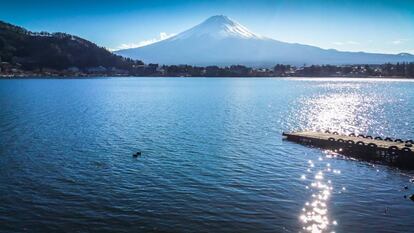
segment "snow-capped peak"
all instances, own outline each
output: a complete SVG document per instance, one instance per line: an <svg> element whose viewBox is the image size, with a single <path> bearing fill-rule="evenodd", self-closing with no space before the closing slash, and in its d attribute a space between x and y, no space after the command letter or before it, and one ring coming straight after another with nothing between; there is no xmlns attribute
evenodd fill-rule
<svg viewBox="0 0 414 233"><path fill-rule="evenodd" d="M173 65L185 64L201 66L217 65L224 66L236 64L263 67L269 67L275 64L290 64L294 65L311 64L375 64L389 62L407 62L414 61L414 57L407 54L394 55L384 54L374 54L354 52L343 52L335 50L326 50L316 47L307 45L292 43L287 43L256 35L243 26L223 15L217 15L209 18L200 24L190 29L170 38L142 47L117 51L116 54L136 59L142 60L146 63L153 63Z"/></svg>
<svg viewBox="0 0 414 233"><path fill-rule="evenodd" d="M246 39L259 39L264 37L255 34L242 25L232 20L226 16L222 15L217 15L209 18L200 24L184 32L170 39L173 40L183 39L191 37L212 37L217 39L221 39L230 37L234 37Z"/></svg>

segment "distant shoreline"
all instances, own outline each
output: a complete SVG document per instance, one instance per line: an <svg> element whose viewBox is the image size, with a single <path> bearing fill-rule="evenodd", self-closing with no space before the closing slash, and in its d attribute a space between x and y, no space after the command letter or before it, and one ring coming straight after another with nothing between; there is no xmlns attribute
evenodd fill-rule
<svg viewBox="0 0 414 233"><path fill-rule="evenodd" d="M107 79L120 78L180 78L184 79L189 78L241 78L246 79L255 78L288 79L307 78L312 79L316 78L325 79L333 78L344 79L387 79L410 80L414 80L414 78L407 77L403 76L358 76L360 77L352 76L242 76L238 77L232 76L175 76L140 76L124 75L120 76L102 75L75 76L68 76L34 75L0 75L0 80L26 79L63 79L61 80L68 79L104 79L109 78Z"/></svg>
<svg viewBox="0 0 414 233"><path fill-rule="evenodd" d="M215 66L200 67L187 65L170 65L170 66L154 64L141 65L136 67L132 70L121 70L104 66L84 68L72 67L59 70L47 68L40 68L33 70L27 70L16 64L12 64L5 62L0 62L0 78L58 78L62 79L73 78L90 78L97 77L101 78L108 77L230 77L240 77L249 78L256 77L287 78L291 77L328 78L390 78L405 79L414 78L414 63L390 64L390 63L378 65L347 65L343 66L333 65L315 65L298 67L289 65L278 64L273 67L265 68L254 68L241 65L235 65L223 67Z"/></svg>

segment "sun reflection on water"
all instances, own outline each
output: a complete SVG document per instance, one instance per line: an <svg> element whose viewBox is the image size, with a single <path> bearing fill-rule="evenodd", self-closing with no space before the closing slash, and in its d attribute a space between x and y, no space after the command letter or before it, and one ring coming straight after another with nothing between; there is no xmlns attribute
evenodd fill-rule
<svg viewBox="0 0 414 233"><path fill-rule="evenodd" d="M363 96L355 94L348 95L346 96L342 94L335 94L314 99L310 99L307 105L318 106L312 109L307 116L309 123L310 121L312 130L326 129L343 133L353 132L357 134L362 132L367 129L369 125L369 121L364 114L366 110L365 107L361 103L365 101ZM354 127L359 124L358 128Z"/></svg>
<svg viewBox="0 0 414 233"><path fill-rule="evenodd" d="M341 134L347 134L351 133L360 134L366 134L370 128L384 117L384 98L379 98L380 93L364 93L359 90L361 86L355 83L331 83L319 85L321 89L329 89L329 94L316 94L311 97L307 96L299 99L299 103L294 106L302 106L294 110L291 119L296 122L300 120L300 124L301 129L296 130L310 130L314 131L325 130L336 131ZM381 128L375 131L382 132Z"/></svg>
<svg viewBox="0 0 414 233"><path fill-rule="evenodd" d="M288 120L284 123L286 128L292 131L335 131L341 134L361 134L385 137L386 136L392 136L393 132L397 132L389 124L391 117L389 106L395 106L402 101L396 97L399 93L393 93L391 97L387 91L387 88L382 89L363 82L346 82L331 80L325 80L317 84L315 91L310 95L306 93L292 103L292 110L288 116ZM335 165L328 162L331 158L336 158L338 154L331 152L325 152L324 156L318 157L308 161L304 174L300 176L300 181L304 183L304 188L309 194L309 198L304 205L299 217L302 228L301 232L333 232L338 224L339 221L329 214L329 203L332 198L332 194L337 195L347 192L347 188L339 184L334 184L338 180L333 177L343 175L341 171ZM339 148L337 152L343 151ZM387 135L383 134L387 131Z"/></svg>
<svg viewBox="0 0 414 233"><path fill-rule="evenodd" d="M336 220L330 220L328 205L329 200L334 189L331 180L327 178L327 174L340 175L340 170L331 168L331 164L329 162L325 162L325 159L330 158L328 155L324 158L319 158L317 164L311 160L308 161L308 165L307 172L311 174L301 176L301 180L307 180L307 177L313 177L313 179L309 179L311 185L306 185L305 188L311 192L311 196L310 200L306 202L299 217L302 224L302 228L303 232L310 232L314 233L325 232L333 232L332 229L338 224ZM342 191L347 190L343 186Z"/></svg>

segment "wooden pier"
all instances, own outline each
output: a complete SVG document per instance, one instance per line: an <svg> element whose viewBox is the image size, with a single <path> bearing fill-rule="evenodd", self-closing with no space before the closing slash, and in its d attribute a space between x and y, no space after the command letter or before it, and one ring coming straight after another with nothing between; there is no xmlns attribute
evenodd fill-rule
<svg viewBox="0 0 414 233"><path fill-rule="evenodd" d="M331 150L344 155L363 160L380 162L406 169L414 169L414 142L411 140L394 139L351 134L349 135L341 135L336 132L324 131L326 132L305 132L283 133L283 135L287 140Z"/></svg>

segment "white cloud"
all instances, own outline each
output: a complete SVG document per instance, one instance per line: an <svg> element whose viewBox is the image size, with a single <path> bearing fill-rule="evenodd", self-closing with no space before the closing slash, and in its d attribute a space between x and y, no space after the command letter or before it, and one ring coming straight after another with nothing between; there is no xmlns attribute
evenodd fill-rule
<svg viewBox="0 0 414 233"><path fill-rule="evenodd" d="M350 40L348 41L342 41L332 42L333 44L341 46L344 45L358 45L361 43L354 41Z"/></svg>
<svg viewBox="0 0 414 233"><path fill-rule="evenodd" d="M174 34L170 34L163 32L161 32L158 37L146 40L141 41L136 43L126 43L122 44L116 48L114 49L108 49L111 51L119 50L123 49L127 49L141 47L158 42L169 38L177 34L172 33Z"/></svg>
<svg viewBox="0 0 414 233"><path fill-rule="evenodd" d="M410 41L410 39L397 39L390 42L395 45L399 45L404 43Z"/></svg>
<svg viewBox="0 0 414 233"><path fill-rule="evenodd" d="M395 40L390 43L392 43L396 45L400 44L403 42L400 40Z"/></svg>
<svg viewBox="0 0 414 233"><path fill-rule="evenodd" d="M347 41L347 44L356 45L361 44L359 42L351 41Z"/></svg>

